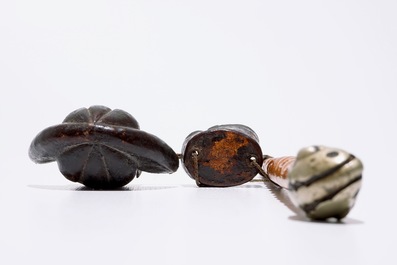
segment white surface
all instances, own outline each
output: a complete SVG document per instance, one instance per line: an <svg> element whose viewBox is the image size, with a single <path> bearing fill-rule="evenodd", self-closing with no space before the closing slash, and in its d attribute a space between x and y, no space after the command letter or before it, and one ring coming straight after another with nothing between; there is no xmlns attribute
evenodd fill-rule
<svg viewBox="0 0 397 265"><path fill-rule="evenodd" d="M396 148L397 30L396 1L64 1L39 1L1 1L0 6L0 84L2 95L0 102L1 133L0 224L0 264L397 264L395 251L397 232L395 226ZM257 183L224 189L197 188L181 169L173 175L155 175L146 173L129 184L127 190L102 192L79 190L80 185L69 182L59 173L56 164L37 165L28 160L27 151L31 140L42 129L61 122L71 110L96 104L123 109L134 115L143 130L156 134L178 152L185 137L192 131L226 123L240 123L250 126L259 135L264 152L273 156L294 155L302 147L313 144L330 145L348 150L363 160L365 167L363 185L356 205L343 224L314 223L302 221L265 186Z"/></svg>

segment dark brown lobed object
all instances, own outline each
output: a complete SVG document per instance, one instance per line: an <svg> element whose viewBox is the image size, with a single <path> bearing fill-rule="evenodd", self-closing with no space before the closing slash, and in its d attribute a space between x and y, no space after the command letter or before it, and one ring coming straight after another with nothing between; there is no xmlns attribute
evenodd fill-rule
<svg viewBox="0 0 397 265"><path fill-rule="evenodd" d="M250 128L246 126L237 124L231 124L229 125L220 125L212 127L206 131L197 131L192 133L185 139L182 150L182 155L183 165L185 170L191 178L195 179L198 186L228 187L242 184L252 180L259 171L252 163L253 156L261 166L263 160L258 138L254 131Z"/></svg>
<svg viewBox="0 0 397 265"><path fill-rule="evenodd" d="M141 170L153 173L171 173L177 170L179 163L177 155L164 141L153 135L140 130L138 123L129 113L118 109L112 110L103 106L93 106L89 108L81 108L69 114L61 124L49 127L38 134L31 143L29 151L30 158L37 163L44 163L56 161L62 174L71 181L81 183L88 187L96 189L113 189L121 187L129 183L135 176L139 177Z"/></svg>

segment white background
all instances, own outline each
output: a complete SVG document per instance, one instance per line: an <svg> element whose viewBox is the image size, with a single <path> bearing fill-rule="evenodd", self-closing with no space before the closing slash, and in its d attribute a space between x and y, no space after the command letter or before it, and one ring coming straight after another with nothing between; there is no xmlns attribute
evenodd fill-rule
<svg viewBox="0 0 397 265"><path fill-rule="evenodd" d="M397 1L253 1L126 1L4 1L0 2L0 115L1 120L0 233L0 264L396 264L397 231L395 227L396 195L397 47ZM127 110L139 121L142 129L158 136L179 153L185 137L192 131L226 123L240 123L250 126L259 136L264 153L275 156L294 155L305 145L320 144L346 149L362 159L365 167L362 187L356 205L342 224L308 222L299 217L282 202L284 194L269 186L257 183L222 189L198 188L182 169L171 175L143 173L140 178L132 181L124 191L79 191L81 185L70 182L59 173L56 163L37 165L30 161L27 154L30 142L41 129L60 123L70 111L96 104Z"/></svg>

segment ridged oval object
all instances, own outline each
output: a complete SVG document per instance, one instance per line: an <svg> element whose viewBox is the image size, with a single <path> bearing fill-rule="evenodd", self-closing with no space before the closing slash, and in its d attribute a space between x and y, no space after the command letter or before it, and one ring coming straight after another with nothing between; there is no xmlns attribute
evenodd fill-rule
<svg viewBox="0 0 397 265"><path fill-rule="evenodd" d="M296 158L292 156L286 156L284 157L272 158L268 158L264 160L262 167L265 172L272 182L273 182L280 186L280 187L288 189L289 187L288 174Z"/></svg>

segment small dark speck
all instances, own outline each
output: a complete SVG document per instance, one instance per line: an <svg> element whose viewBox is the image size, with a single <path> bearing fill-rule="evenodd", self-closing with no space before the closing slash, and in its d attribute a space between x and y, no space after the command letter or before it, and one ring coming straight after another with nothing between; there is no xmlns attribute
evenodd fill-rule
<svg viewBox="0 0 397 265"><path fill-rule="evenodd" d="M327 157L335 157L339 155L340 154L336 151L332 151L332 152L327 153Z"/></svg>

